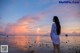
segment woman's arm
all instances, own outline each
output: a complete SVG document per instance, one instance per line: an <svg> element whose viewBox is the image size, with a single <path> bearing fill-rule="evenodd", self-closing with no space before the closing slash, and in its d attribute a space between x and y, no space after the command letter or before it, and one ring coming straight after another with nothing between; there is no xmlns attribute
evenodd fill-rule
<svg viewBox="0 0 80 53"><path fill-rule="evenodd" d="M50 35L52 39L52 35L54 30L53 31L54 27L53 25L55 24L52 24Z"/></svg>

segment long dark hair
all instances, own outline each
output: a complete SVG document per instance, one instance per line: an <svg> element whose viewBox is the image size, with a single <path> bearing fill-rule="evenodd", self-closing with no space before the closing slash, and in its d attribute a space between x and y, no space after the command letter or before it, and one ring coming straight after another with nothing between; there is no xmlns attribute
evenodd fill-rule
<svg viewBox="0 0 80 53"><path fill-rule="evenodd" d="M57 16L54 16L53 18L53 22L55 22L57 29L56 27L57 35L60 35L61 31L61 28L59 20Z"/></svg>

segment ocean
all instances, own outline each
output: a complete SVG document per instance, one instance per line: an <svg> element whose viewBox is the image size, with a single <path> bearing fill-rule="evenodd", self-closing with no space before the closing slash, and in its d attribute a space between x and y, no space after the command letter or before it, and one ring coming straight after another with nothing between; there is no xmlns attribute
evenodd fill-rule
<svg viewBox="0 0 80 53"><path fill-rule="evenodd" d="M35 35L37 36L33 35L35 36L23 35L18 35L12 36L8 35L10 36L0 36L0 45L8 45L8 53L53 53L54 49L53 48L52 42L50 36L45 36ZM80 36L75 36L77 35L73 36L69 36L71 35L67 36L60 36L60 47L61 53L80 53Z"/></svg>

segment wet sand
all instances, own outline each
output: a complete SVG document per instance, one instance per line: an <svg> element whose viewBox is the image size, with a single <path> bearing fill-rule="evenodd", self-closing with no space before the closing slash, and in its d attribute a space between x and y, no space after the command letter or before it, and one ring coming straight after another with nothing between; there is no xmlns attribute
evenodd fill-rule
<svg viewBox="0 0 80 53"><path fill-rule="evenodd" d="M1 36L0 39L0 45L8 45L9 47L9 52L7 53L53 53L53 48L51 40L49 36ZM80 36L71 36L67 37L63 36L60 36L60 41L61 39L60 44L61 42L60 46L61 45L60 47L61 49L61 53L80 53Z"/></svg>

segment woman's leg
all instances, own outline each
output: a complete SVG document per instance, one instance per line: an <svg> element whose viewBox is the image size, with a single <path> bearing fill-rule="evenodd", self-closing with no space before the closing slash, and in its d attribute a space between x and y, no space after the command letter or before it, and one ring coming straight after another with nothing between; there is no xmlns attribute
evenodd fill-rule
<svg viewBox="0 0 80 53"><path fill-rule="evenodd" d="M60 53L60 44L58 44L57 47L58 53Z"/></svg>
<svg viewBox="0 0 80 53"><path fill-rule="evenodd" d="M56 48L57 50L56 45L57 44L53 44L54 49L54 53L56 53Z"/></svg>

